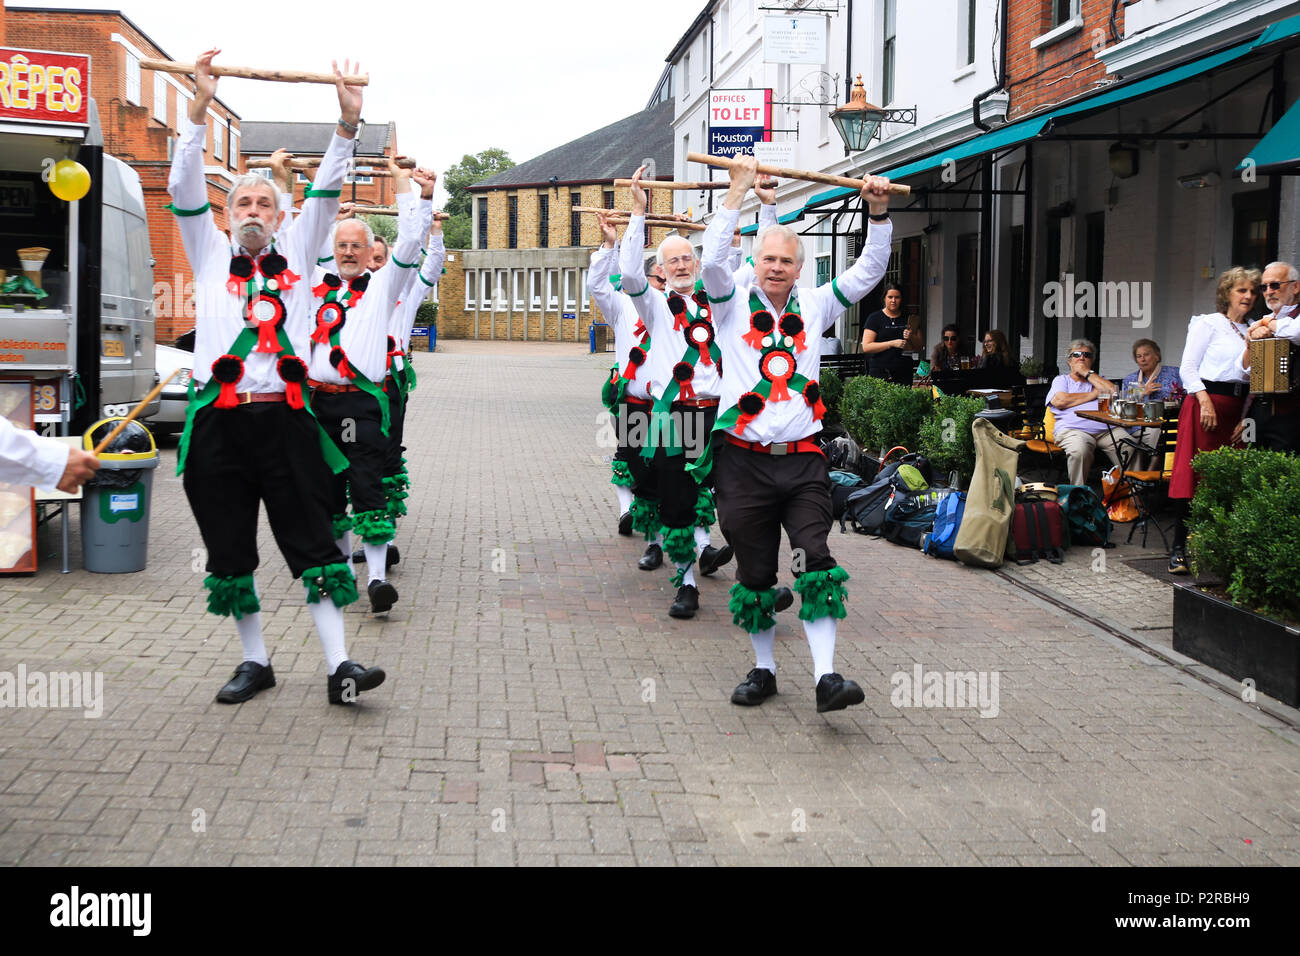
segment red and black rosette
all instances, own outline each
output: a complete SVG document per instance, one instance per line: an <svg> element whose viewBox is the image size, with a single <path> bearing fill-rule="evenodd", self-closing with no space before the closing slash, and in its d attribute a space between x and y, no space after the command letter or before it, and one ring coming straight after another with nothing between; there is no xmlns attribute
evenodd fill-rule
<svg viewBox="0 0 1300 956"><path fill-rule="evenodd" d="M322 345L329 345L331 334L336 330L341 330L346 318L346 310L339 302L326 302L319 307L316 317L316 327L311 336L312 341Z"/></svg>
<svg viewBox="0 0 1300 956"><path fill-rule="evenodd" d="M369 284L371 276L367 271L349 280L348 286L350 291L348 303L349 307L355 307L361 300Z"/></svg>
<svg viewBox="0 0 1300 956"><path fill-rule="evenodd" d="M688 344L698 349L701 362L706 365L712 365L712 360L709 350L715 338L715 331L706 317L693 322L687 327L686 334Z"/></svg>
<svg viewBox="0 0 1300 956"><path fill-rule="evenodd" d="M629 380L634 380L639 369L645 362L647 358L647 353L645 349L639 346L635 346L629 351L627 368L622 372L622 378Z"/></svg>
<svg viewBox="0 0 1300 956"><path fill-rule="evenodd" d="M241 294L246 283L253 277L255 270L255 265L251 257L242 255L232 257L229 268L229 274L226 286L229 292L236 295Z"/></svg>
<svg viewBox="0 0 1300 956"><path fill-rule="evenodd" d="M788 312L783 315L779 324L781 335L791 341L785 344L789 346L793 346L797 353L806 350L805 337L805 327L800 315Z"/></svg>
<svg viewBox="0 0 1300 956"><path fill-rule="evenodd" d="M246 315L247 319L257 323L258 339L253 351L261 353L277 353L283 350L278 340L277 330L283 324L285 317L285 308L278 296L262 293L248 303Z"/></svg>
<svg viewBox="0 0 1300 956"><path fill-rule="evenodd" d="M342 280L335 274L330 273L323 276L322 281L312 289L313 295L320 298L324 298L332 291L336 292L342 285Z"/></svg>
<svg viewBox="0 0 1300 956"><path fill-rule="evenodd" d="M689 321L687 315L687 307L683 298L677 292L672 292L668 298L668 303L670 311L674 317L673 330L682 330L686 328Z"/></svg>
<svg viewBox="0 0 1300 956"><path fill-rule="evenodd" d="M386 370L391 370L392 366L392 361L395 356L400 357L403 353L393 336L389 335L387 339Z"/></svg>
<svg viewBox="0 0 1300 956"><path fill-rule="evenodd" d="M821 421L826 411L826 408L821 400L819 383L816 381L808 381L802 390L802 394L806 402L813 412L814 420Z"/></svg>
<svg viewBox="0 0 1300 956"><path fill-rule="evenodd" d="M329 362L336 370L339 375L344 378L351 379L355 378L355 371L350 367L345 351L340 347L336 346L331 349L329 356Z"/></svg>
<svg viewBox="0 0 1300 956"><path fill-rule="evenodd" d="M277 363L276 369L279 376L286 385L286 400L290 407L296 409L302 409L304 405L302 387L308 376L308 368L305 362L296 356L287 355L281 357Z"/></svg>
<svg viewBox="0 0 1300 956"><path fill-rule="evenodd" d="M639 316L633 330L634 335L643 342L648 334L648 330Z"/></svg>
<svg viewBox="0 0 1300 956"><path fill-rule="evenodd" d="M678 385L679 391L678 397L682 399L691 399L695 397L696 393L691 384L694 376L694 366L688 362L682 361L675 364L672 371L673 377Z"/></svg>
<svg viewBox="0 0 1300 956"><path fill-rule="evenodd" d="M703 289L694 291L692 297L697 304L698 308L702 314L706 314L709 309L709 304L707 294Z"/></svg>
<svg viewBox="0 0 1300 956"><path fill-rule="evenodd" d="M758 392L750 391L741 395L737 403L740 412L735 425L736 435L742 435L752 420L762 413L766 403L764 398Z"/></svg>
<svg viewBox="0 0 1300 956"><path fill-rule="evenodd" d="M226 409L236 407L238 402L235 386L243 376L244 368L243 360L234 354L227 354L221 356L214 361L211 366L213 378L220 383L220 392L214 403L215 407Z"/></svg>
<svg viewBox="0 0 1300 956"><path fill-rule="evenodd" d="M760 372L772 385L768 398L772 401L787 401L790 397L788 383L796 371L794 356L785 350L778 349L769 352L760 359Z"/></svg>
<svg viewBox="0 0 1300 956"><path fill-rule="evenodd" d="M277 252L273 251L262 258L258 266L262 274L267 279L266 288L273 291L279 291L290 289L301 277L289 270L287 260Z"/></svg>
<svg viewBox="0 0 1300 956"><path fill-rule="evenodd" d="M743 335L743 339L751 348L761 351L763 347L762 342L763 338L772 334L774 327L774 321L771 313L765 310L759 310L752 313L751 318L751 329Z"/></svg>

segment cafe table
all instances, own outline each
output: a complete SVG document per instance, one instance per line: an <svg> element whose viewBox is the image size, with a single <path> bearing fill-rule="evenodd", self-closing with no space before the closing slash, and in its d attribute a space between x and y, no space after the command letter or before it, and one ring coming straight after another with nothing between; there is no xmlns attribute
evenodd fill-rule
<svg viewBox="0 0 1300 956"><path fill-rule="evenodd" d="M1112 426L1126 429L1144 427L1162 428L1166 422L1165 418L1155 419L1138 418L1134 419L1127 419L1116 416L1109 411L1091 410L1080 410L1075 412L1078 417ZM1121 463L1121 471L1127 471L1129 462L1136 451L1131 452L1127 461L1121 454L1114 431L1108 431L1115 453L1116 460Z"/></svg>

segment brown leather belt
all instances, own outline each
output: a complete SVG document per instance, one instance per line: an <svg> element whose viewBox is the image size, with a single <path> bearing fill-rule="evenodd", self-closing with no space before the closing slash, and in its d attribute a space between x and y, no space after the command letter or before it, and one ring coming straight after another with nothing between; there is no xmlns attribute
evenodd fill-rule
<svg viewBox="0 0 1300 956"><path fill-rule="evenodd" d="M235 394L240 405L256 403L277 402L283 402L287 400L284 391L278 392L243 392Z"/></svg>
<svg viewBox="0 0 1300 956"><path fill-rule="evenodd" d="M717 407L721 401L717 398L702 398L698 399L679 399L672 402L673 405L677 405L694 408L706 408Z"/></svg>
<svg viewBox="0 0 1300 956"><path fill-rule="evenodd" d="M363 390L359 387L354 385L341 385L329 383L325 383L309 378L306 383L314 389L329 394L353 392L358 392Z"/></svg>
<svg viewBox="0 0 1300 956"><path fill-rule="evenodd" d="M814 452L824 456L824 452L812 437L807 437L794 442L765 444L747 441L726 432L725 437L729 443L759 453L774 455L782 455L806 452Z"/></svg>

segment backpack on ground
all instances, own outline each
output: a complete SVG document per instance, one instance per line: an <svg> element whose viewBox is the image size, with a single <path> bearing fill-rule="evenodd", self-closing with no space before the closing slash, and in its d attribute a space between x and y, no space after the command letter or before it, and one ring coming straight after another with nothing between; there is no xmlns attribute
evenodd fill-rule
<svg viewBox="0 0 1300 956"><path fill-rule="evenodd" d="M1063 562L1066 543L1064 518L1059 503L1031 494L1022 494L1017 496L1012 523L1012 539L1009 544L1010 558L1020 565L1036 562L1042 556L1057 565Z"/></svg>
<svg viewBox="0 0 1300 956"><path fill-rule="evenodd" d="M844 435L831 440L825 450L828 466L832 470L847 471L857 473L860 467L862 455L860 447L851 437Z"/></svg>
<svg viewBox="0 0 1300 956"><path fill-rule="evenodd" d="M932 530L922 543L922 549L926 554L950 560L954 559L953 548L966 505L966 492L960 492L948 495L939 501Z"/></svg>
<svg viewBox="0 0 1300 956"><path fill-rule="evenodd" d="M846 471L836 470L830 472L832 509L833 519L842 519L849 497L855 492L865 487L866 483L859 475Z"/></svg>
<svg viewBox="0 0 1300 956"><path fill-rule="evenodd" d="M922 490L914 486L918 483L924 488L924 483L915 469L899 466L895 463L882 470L881 475L864 488L857 489L847 500L844 514L841 518L841 531L846 530L847 522L852 522L855 531L866 534L880 535L885 515L885 509L892 493L897 490L907 491Z"/></svg>
<svg viewBox="0 0 1300 956"><path fill-rule="evenodd" d="M920 547L922 538L932 532L939 503L955 493L949 488L939 488L916 492L896 490L887 503L881 528L881 536L894 543L914 548Z"/></svg>
<svg viewBox="0 0 1300 956"><path fill-rule="evenodd" d="M1096 493L1088 486L1058 485L1058 500L1066 521L1066 546L1076 544L1108 547L1111 523L1106 511Z"/></svg>
<svg viewBox="0 0 1300 956"><path fill-rule="evenodd" d="M1015 503L1014 484L1020 450L1026 443L1003 434L986 419L975 419L972 426L976 456L975 468L967 494L966 505L954 544L954 556L964 564L982 567L997 568L1003 563Z"/></svg>

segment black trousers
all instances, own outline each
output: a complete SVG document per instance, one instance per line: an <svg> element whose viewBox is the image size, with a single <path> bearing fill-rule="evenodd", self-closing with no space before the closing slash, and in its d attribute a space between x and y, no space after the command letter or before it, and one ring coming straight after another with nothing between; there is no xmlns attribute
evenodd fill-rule
<svg viewBox="0 0 1300 956"><path fill-rule="evenodd" d="M338 563L341 559L331 533L330 493L334 477L321 454L317 424L306 410L292 410L286 402L244 404L232 409L202 408L195 417L183 485L207 551L207 570L215 576L234 577L250 574L258 567L257 536L259 503L264 502L273 535L292 574L299 578L305 569Z"/></svg>
<svg viewBox="0 0 1300 956"><path fill-rule="evenodd" d="M661 446L657 449L653 461L654 479L658 496L662 525L667 528L693 527L696 522L696 507L700 485L686 470L686 466L699 458L708 444L717 414L717 407L696 408L674 404L671 411L686 453L669 457Z"/></svg>
<svg viewBox="0 0 1300 956"><path fill-rule="evenodd" d="M1300 453L1300 395L1256 395L1252 404L1250 414L1256 421L1256 447L1274 451Z"/></svg>
<svg viewBox="0 0 1300 956"><path fill-rule="evenodd" d="M652 501L658 501L658 491L652 462L642 457L641 453L649 426L649 413L653 403L633 398L619 405L616 425L620 443L614 458L627 464L633 480L632 492L638 497Z"/></svg>
<svg viewBox="0 0 1300 956"><path fill-rule="evenodd" d="M353 514L386 509L386 496L382 486L383 470L389 451L388 438L382 434L380 409L375 399L366 392L327 393L317 389L312 398L312 407L323 427L349 461L348 470L334 477L330 491L330 515L338 515L347 512L349 491Z"/></svg>
<svg viewBox="0 0 1300 956"><path fill-rule="evenodd" d="M719 523L729 544L734 548L740 583L752 590L764 590L776 586L781 530L784 526L795 554L795 574L825 570L837 566L826 542L832 523L829 471L824 456L814 452L774 456L738 447L723 439L714 448L713 479Z"/></svg>
<svg viewBox="0 0 1300 956"><path fill-rule="evenodd" d="M390 378L386 384L389 404L390 430L388 447L382 474L382 477L390 477L399 473L403 468L402 458L406 449L403 443L405 400L397 383Z"/></svg>

